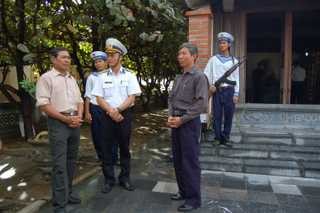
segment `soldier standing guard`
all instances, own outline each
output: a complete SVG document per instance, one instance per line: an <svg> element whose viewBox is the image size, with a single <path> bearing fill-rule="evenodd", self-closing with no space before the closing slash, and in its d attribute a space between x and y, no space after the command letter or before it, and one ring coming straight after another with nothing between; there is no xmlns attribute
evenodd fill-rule
<svg viewBox="0 0 320 213"><path fill-rule="evenodd" d="M102 149L103 137L102 132L107 130L102 129L102 119L104 112L102 108L97 104L96 97L91 94L94 86L101 74L107 71L108 64L107 63L107 53L100 51L95 51L90 55L94 61L95 70L89 75L86 82L85 101L85 119L91 124L91 128L92 140L99 160L102 161ZM118 147L115 143L112 154L112 158L115 165L117 161L118 151Z"/></svg>
<svg viewBox="0 0 320 213"><path fill-rule="evenodd" d="M101 116L104 112L99 106L96 100L96 97L91 94L94 85L94 81L97 80L97 77L107 70L107 54L101 51L96 51L91 53L91 57L94 61L95 70L89 75L86 81L85 98L85 120L91 124L91 129L92 139L98 158L98 159L102 161L102 150L101 145L102 141Z"/></svg>
<svg viewBox="0 0 320 213"><path fill-rule="evenodd" d="M225 82L221 84L219 88L215 88L214 84L225 72L235 64L239 61L234 57L230 55L230 49L232 44L234 40L233 36L229 33L225 32L220 32L217 37L219 48L219 53L211 57L204 71L204 72L208 78L210 86L210 94L214 94L212 99L213 103L213 115L215 138L214 144L219 144L227 146L231 146L230 142L229 144L233 116L235 108L235 104L238 103L239 89L239 67L229 76ZM222 132L222 122L224 120L224 129Z"/></svg>
<svg viewBox="0 0 320 213"><path fill-rule="evenodd" d="M50 52L50 59L53 64L53 68L41 76L37 83L36 92L37 106L39 106L41 111L46 113L48 117L48 126L49 140L53 164L52 181L52 192L53 194L52 201L55 213L66 213L65 207L67 203L72 204L78 204L82 202L79 198L72 194L72 181L75 169L80 139L80 127L82 122L83 106L83 102L80 91L75 79L68 72L70 68L71 60L67 49L63 48L53 48Z"/></svg>
<svg viewBox="0 0 320 213"><path fill-rule="evenodd" d="M120 165L121 171L118 177L119 185L129 191L133 191L134 188L130 181L130 141L132 117L132 110L135 100L135 96L140 95L141 91L136 77L130 72L122 66L122 58L127 52L126 48L119 40L112 38L106 39L106 51L108 55L108 59L107 60L110 68L106 72L101 74L99 80L91 93L97 97L97 102L99 105L105 112L103 116L103 138L104 142L102 147L103 153L103 171L105 182L101 192L105 193L109 193L112 189L115 183L114 166L112 159L112 151L114 144L118 144L120 151Z"/></svg>
<svg viewBox="0 0 320 213"><path fill-rule="evenodd" d="M197 47L190 43L185 43L180 46L178 57L178 61L183 70L183 74L177 76L174 83L172 91L170 92L168 101L169 107L169 116L167 124L172 130L172 145L173 159L177 183L178 184L179 192L171 197L172 200L185 200L184 204L178 207L178 211L190 211L199 208L201 205L200 178L201 172L198 158L200 150L200 146L199 142L201 129L200 114L206 112L208 97L208 81L205 75L196 69L194 65L198 55Z"/></svg>

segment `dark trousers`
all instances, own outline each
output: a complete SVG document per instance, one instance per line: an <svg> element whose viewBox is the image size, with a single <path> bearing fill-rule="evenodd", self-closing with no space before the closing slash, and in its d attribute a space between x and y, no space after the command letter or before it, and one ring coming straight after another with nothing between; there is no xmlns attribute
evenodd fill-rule
<svg viewBox="0 0 320 213"><path fill-rule="evenodd" d="M199 158L200 146L199 141L201 126L200 117L198 117L184 124L178 128L172 128L172 144L173 160L178 187L181 194L186 200L186 204L188 204L194 207L199 207L201 204L201 196L200 187L201 171L198 156Z"/></svg>
<svg viewBox="0 0 320 213"><path fill-rule="evenodd" d="M291 96L292 98L291 103L294 104L303 104L304 102L304 83L302 80L301 82L297 81L293 81L292 84L292 91Z"/></svg>
<svg viewBox="0 0 320 213"><path fill-rule="evenodd" d="M72 181L76 167L76 163L78 152L80 140L80 128L71 128L62 122L52 118L48 118L48 128L49 140L52 158L53 167L52 174L52 189L53 197L52 202L55 209L64 208L68 201L69 196L72 191Z"/></svg>
<svg viewBox="0 0 320 213"><path fill-rule="evenodd" d="M90 104L90 113L92 117L91 130L92 138L95 149L98 156L99 160L103 161L102 150L102 144L104 143L103 136L103 132L106 130L102 128L103 126L104 117L105 111L100 107L98 105ZM118 148L117 144L114 144L114 146L112 150L112 160L115 165L118 159Z"/></svg>
<svg viewBox="0 0 320 213"><path fill-rule="evenodd" d="M214 94L213 99L213 116L214 126L215 138L222 141L225 140L229 140L231 131L232 125L233 116L235 108L235 105L233 101L234 91L234 87L227 87L220 89ZM222 122L224 119L224 128L222 132Z"/></svg>
<svg viewBox="0 0 320 213"><path fill-rule="evenodd" d="M106 184L115 184L114 165L112 155L115 144L119 146L120 152L120 163L121 171L118 177L119 182L124 182L129 181L130 177L130 158L131 158L129 145L130 145L131 126L132 118L132 111L133 110L129 109L121 113L125 119L119 123L112 120L110 116L109 116L104 113L103 118L103 139L104 143L102 143L103 157L103 172L105 179Z"/></svg>

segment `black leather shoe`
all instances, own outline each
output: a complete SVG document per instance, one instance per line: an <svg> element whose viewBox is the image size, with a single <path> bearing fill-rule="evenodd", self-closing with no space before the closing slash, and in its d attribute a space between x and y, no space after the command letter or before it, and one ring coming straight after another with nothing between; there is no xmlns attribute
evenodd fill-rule
<svg viewBox="0 0 320 213"><path fill-rule="evenodd" d="M110 184L104 184L101 191L103 193L107 193L111 192L112 188L112 185Z"/></svg>
<svg viewBox="0 0 320 213"><path fill-rule="evenodd" d="M81 203L81 199L73 195L70 195L68 201L69 204L80 204Z"/></svg>
<svg viewBox="0 0 320 213"><path fill-rule="evenodd" d="M220 145L225 147L230 148L232 147L232 145L229 141L223 140L225 141L221 141Z"/></svg>
<svg viewBox="0 0 320 213"><path fill-rule="evenodd" d="M135 187L129 182L119 182L119 185L125 189L129 191L134 191L135 189Z"/></svg>
<svg viewBox="0 0 320 213"><path fill-rule="evenodd" d="M192 206L187 204L182 204L184 205L179 206L177 210L180 212L186 212L191 211L196 209L196 208Z"/></svg>
<svg viewBox="0 0 320 213"><path fill-rule="evenodd" d="M171 196L171 200L177 201L184 200L183 195L182 197L180 193L176 193L178 194L175 194Z"/></svg>

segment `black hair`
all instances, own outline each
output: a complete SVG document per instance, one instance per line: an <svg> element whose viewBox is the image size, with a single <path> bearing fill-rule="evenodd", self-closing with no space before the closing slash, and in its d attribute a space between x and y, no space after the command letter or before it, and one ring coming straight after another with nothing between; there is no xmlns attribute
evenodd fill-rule
<svg viewBox="0 0 320 213"><path fill-rule="evenodd" d="M229 56L233 57L232 58L232 62L234 65L235 62L234 57L231 53L231 48L229 44L228 48Z"/></svg>
<svg viewBox="0 0 320 213"><path fill-rule="evenodd" d="M59 52L65 51L69 52L68 51L66 48L62 47L54 47L56 48L52 48L49 52L49 54L51 57L55 57L56 58L58 56Z"/></svg>

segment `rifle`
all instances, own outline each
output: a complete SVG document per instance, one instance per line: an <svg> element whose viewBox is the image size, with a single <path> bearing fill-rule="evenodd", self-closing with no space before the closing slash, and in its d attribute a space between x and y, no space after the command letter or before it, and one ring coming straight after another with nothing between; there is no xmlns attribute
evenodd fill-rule
<svg viewBox="0 0 320 213"><path fill-rule="evenodd" d="M246 57L244 56L242 60L241 60L237 63L235 64L224 73L214 84L214 86L218 89L221 84L225 82L229 82L231 81L226 78L229 77L240 65L246 61ZM232 84L231 82L230 84Z"/></svg>
<svg viewBox="0 0 320 213"><path fill-rule="evenodd" d="M239 66L246 61L246 57L244 55L243 59L236 64L234 65L221 76L214 84L217 90L218 90L219 87L221 83L228 81L227 77L231 75L236 69ZM212 92L209 96L208 107L208 111L206 116L207 128L208 129L209 129L212 121L212 96L214 92Z"/></svg>

